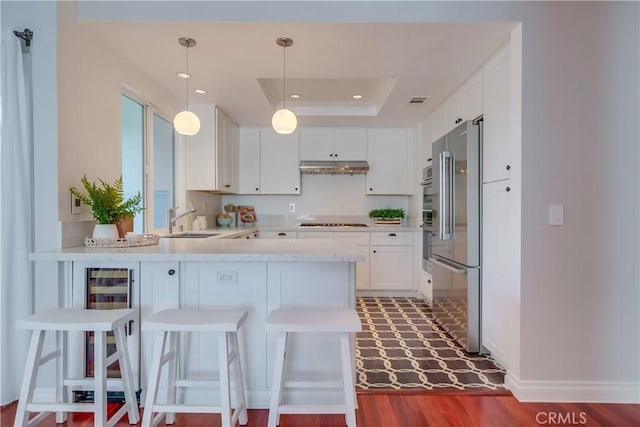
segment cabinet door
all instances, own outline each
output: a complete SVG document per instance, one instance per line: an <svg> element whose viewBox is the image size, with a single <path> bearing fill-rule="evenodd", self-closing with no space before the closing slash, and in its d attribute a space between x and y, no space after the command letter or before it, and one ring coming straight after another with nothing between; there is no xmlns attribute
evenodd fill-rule
<svg viewBox="0 0 640 427"><path fill-rule="evenodd" d="M445 128L444 126L445 133L447 133L459 125L464 119L464 112L463 114L464 104L463 94L462 90L458 90L451 95L444 103L445 117Z"/></svg>
<svg viewBox="0 0 640 427"><path fill-rule="evenodd" d="M195 135L185 137L186 141L185 145L186 167L186 190L212 190L216 188L216 134L215 113L213 105L191 104L191 110L199 117L201 124L200 131Z"/></svg>
<svg viewBox="0 0 640 427"><path fill-rule="evenodd" d="M510 65L509 52L506 48L493 58L484 69L484 103L483 158L483 183L510 178L508 168L510 156L509 128L510 110Z"/></svg>
<svg viewBox="0 0 640 427"><path fill-rule="evenodd" d="M369 246L370 236L369 232L335 232L335 239L355 244L357 249L358 253L364 256L364 260L356 263L356 290L370 289L370 264L369 260L370 256L369 251Z"/></svg>
<svg viewBox="0 0 640 427"><path fill-rule="evenodd" d="M237 192L237 168L236 164L237 160L237 125L226 116L220 109L216 108L216 186L214 190L224 192Z"/></svg>
<svg viewBox="0 0 640 427"><path fill-rule="evenodd" d="M428 304L431 305L433 300L433 280L431 274L422 270L420 272L420 278L418 286L418 290Z"/></svg>
<svg viewBox="0 0 640 427"><path fill-rule="evenodd" d="M483 76L482 72L479 72L470 79L462 88L463 108L463 120L472 120L483 114Z"/></svg>
<svg viewBox="0 0 640 427"><path fill-rule="evenodd" d="M297 239L297 232L293 231L260 231L259 236L262 239Z"/></svg>
<svg viewBox="0 0 640 427"><path fill-rule="evenodd" d="M371 289L389 289L387 290L401 289L406 290L414 288L412 281L412 274L413 270L412 259L412 250L411 246L386 246L376 245L371 247L370 270L371 270L370 285Z"/></svg>
<svg viewBox="0 0 640 427"><path fill-rule="evenodd" d="M420 148L420 169L424 168L428 165L432 165L432 143L434 140L432 139L433 131L433 120L431 115L426 120L422 122Z"/></svg>
<svg viewBox="0 0 640 427"><path fill-rule="evenodd" d="M360 161L367 160L367 130L360 128L335 128L333 132L333 140L334 154L333 158L337 160Z"/></svg>
<svg viewBox="0 0 640 427"><path fill-rule="evenodd" d="M153 314L166 309L170 309L179 308L179 287L180 283L179 262L142 262L140 269L140 287L141 291L140 306L141 321L143 322ZM146 390L146 385L152 358L153 342L154 337L152 332L142 332L140 340L141 356L141 363L140 368L141 374L142 388ZM160 386L166 389L164 381Z"/></svg>
<svg viewBox="0 0 640 427"><path fill-rule="evenodd" d="M429 116L432 122L431 142L433 142L441 137L446 134L445 119L445 106L442 104L434 110L433 113Z"/></svg>
<svg viewBox="0 0 640 427"><path fill-rule="evenodd" d="M289 135L278 134L270 128L262 128L260 135L261 144L260 153L260 172L261 194L300 194L299 149L299 135L297 131Z"/></svg>
<svg viewBox="0 0 640 427"><path fill-rule="evenodd" d="M239 128L239 140L238 144L239 160L239 170L238 174L239 184L238 192L241 194L260 194L260 129L256 128L243 128Z"/></svg>
<svg viewBox="0 0 640 427"><path fill-rule="evenodd" d="M321 127L312 127L308 128L300 128L300 160L321 160L325 161L334 159L333 128Z"/></svg>
<svg viewBox="0 0 640 427"><path fill-rule="evenodd" d="M510 359L506 357L510 336L507 326L510 318L509 314L510 306L504 302L510 300L513 290L510 286L510 276L509 267L514 264L510 258L512 239L511 192L506 190L509 186L509 180L504 180L483 185L483 230L482 249L483 259L481 272L482 276L482 344L502 362Z"/></svg>
<svg viewBox="0 0 640 427"><path fill-rule="evenodd" d="M366 194L373 195L380 194L384 195L397 194L403 195L410 194L410 158L410 144L409 129L371 129L368 133L368 160L370 169L366 179Z"/></svg>

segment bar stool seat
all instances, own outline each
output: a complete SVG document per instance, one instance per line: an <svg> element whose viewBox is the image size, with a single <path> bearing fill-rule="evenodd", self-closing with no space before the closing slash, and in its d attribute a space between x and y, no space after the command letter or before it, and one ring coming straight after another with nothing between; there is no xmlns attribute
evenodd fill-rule
<svg viewBox="0 0 640 427"><path fill-rule="evenodd" d="M67 419L67 412L94 412L94 426L112 426L128 412L129 424L136 424L139 420L139 410L134 389L130 360L126 340L125 325L136 319L137 311L133 309L100 310L73 308L58 308L34 314L16 323L17 329L33 330L27 357L26 365L14 426L34 425L40 422L51 412L56 412L56 423L62 423ZM94 332L94 378L67 378L66 353L68 331L85 331ZM39 366L56 359L56 402L50 403L32 402ZM118 361L125 398L125 403L111 418L107 419L107 367ZM71 384L85 386L94 390L94 403L75 403L67 402L67 386ZM56 331L56 350L46 355L42 355L44 339L47 331ZM113 331L116 348L115 353L107 357L106 352L107 333ZM40 413L29 420L29 412Z"/></svg>
<svg viewBox="0 0 640 427"><path fill-rule="evenodd" d="M221 413L221 426L226 427L234 426L238 420L241 425L246 425L248 421L237 333L248 317L248 312L243 309L219 308L221 309L171 309L158 312L142 324L142 331L155 331L154 346L142 423L143 426L155 426L165 415L167 424L173 424L175 420L175 413ZM184 333L198 332L215 333L218 337L219 371L219 381L208 381L200 379L178 379L178 367L180 355L178 344L178 335ZM181 404L176 402L176 390L180 387L211 385L219 383L221 399L220 405L197 405ZM156 403L162 367L168 363L168 385L167 404ZM236 404L234 409L231 404L229 370L234 365L235 378Z"/></svg>
<svg viewBox="0 0 640 427"><path fill-rule="evenodd" d="M303 309L281 309L272 311L268 318L266 325L266 332L279 333L275 359L275 365L272 384L272 390L268 421L268 427L274 427L279 424L280 414L293 414L308 413L312 414L341 413L345 414L345 420L348 427L356 427L355 409L356 402L352 368L353 362L350 341L350 334L362 331L362 325L356 310L344 308L305 308ZM338 405L293 405L280 403L284 380L283 376L287 342L289 333L334 333L339 334L342 370L342 379L341 383L344 393L344 404ZM286 385L289 389L297 386L308 388L313 386L313 382L305 381L287 381ZM316 385L322 387L326 385L324 381Z"/></svg>

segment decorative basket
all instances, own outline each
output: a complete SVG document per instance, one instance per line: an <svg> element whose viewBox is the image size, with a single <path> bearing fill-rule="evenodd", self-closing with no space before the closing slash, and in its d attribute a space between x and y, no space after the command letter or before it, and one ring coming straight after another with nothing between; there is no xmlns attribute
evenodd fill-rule
<svg viewBox="0 0 640 427"><path fill-rule="evenodd" d="M388 226L397 225L401 225L402 221L402 218L374 218L374 224L384 226L384 225Z"/></svg>
<svg viewBox="0 0 640 427"><path fill-rule="evenodd" d="M85 237L84 243L86 247L95 248L119 248L136 247L156 245L159 243L159 235L153 234L143 234L127 239L126 238L112 239L95 239L91 237Z"/></svg>

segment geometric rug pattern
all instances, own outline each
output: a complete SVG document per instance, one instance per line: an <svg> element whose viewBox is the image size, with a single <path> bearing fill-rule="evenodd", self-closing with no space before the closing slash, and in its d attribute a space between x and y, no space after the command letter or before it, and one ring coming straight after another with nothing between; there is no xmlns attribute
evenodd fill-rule
<svg viewBox="0 0 640 427"><path fill-rule="evenodd" d="M357 310L363 325L363 332L357 333L356 360L358 390L382 390L386 389L401 390L421 389L426 390L448 389L461 390L505 390L504 383L505 371L488 355L468 354L456 342L436 321L429 306L422 299L401 297L357 297Z"/></svg>

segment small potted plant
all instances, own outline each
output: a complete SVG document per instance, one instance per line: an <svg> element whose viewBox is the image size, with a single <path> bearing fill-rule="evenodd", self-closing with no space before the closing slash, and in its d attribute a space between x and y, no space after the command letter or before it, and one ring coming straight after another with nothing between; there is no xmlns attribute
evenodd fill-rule
<svg viewBox="0 0 640 427"><path fill-rule="evenodd" d="M385 208L387 209L374 209L369 212L369 217L374 220L374 224L379 225L401 225L403 219L405 215L405 211L401 208L397 209Z"/></svg>
<svg viewBox="0 0 640 427"><path fill-rule="evenodd" d="M97 223L92 234L94 239L115 239L123 237L127 230L121 225L130 220L132 229L132 219L135 214L143 210L141 193L140 195L139 191L136 195L125 200L123 193L123 183L121 175L112 185L99 178L100 185L89 181L84 174L81 180L85 192L82 192L75 187L70 188L71 193L83 203L91 207L93 216Z"/></svg>

